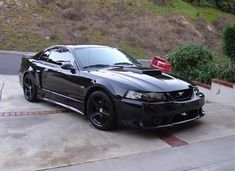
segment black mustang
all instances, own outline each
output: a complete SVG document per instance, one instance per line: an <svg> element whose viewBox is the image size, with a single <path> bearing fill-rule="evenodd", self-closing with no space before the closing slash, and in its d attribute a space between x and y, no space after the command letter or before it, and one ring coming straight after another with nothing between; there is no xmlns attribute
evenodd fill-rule
<svg viewBox="0 0 235 171"><path fill-rule="evenodd" d="M114 47L95 45L79 45L75 46L69 45L57 45L46 49L31 57L23 57L19 76L21 84L23 88L25 98L30 102L34 102L38 100L43 100L57 104L68 108L88 117L93 126L102 130L107 130L112 128L118 123L125 123L148 129L175 125L195 120L200 118L205 115L202 109L205 99L203 95L194 84L186 80L170 74L166 74L154 69L142 67L140 63L122 50Z"/></svg>

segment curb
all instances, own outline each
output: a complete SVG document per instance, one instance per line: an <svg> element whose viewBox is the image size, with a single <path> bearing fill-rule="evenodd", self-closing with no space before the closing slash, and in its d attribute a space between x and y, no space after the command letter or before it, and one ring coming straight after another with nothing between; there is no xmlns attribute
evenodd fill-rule
<svg viewBox="0 0 235 171"><path fill-rule="evenodd" d="M22 51L12 51L4 50L0 50L1 55L2 54L6 54L19 55L26 55L24 54L28 55L32 55L37 53L36 52L32 52Z"/></svg>
<svg viewBox="0 0 235 171"><path fill-rule="evenodd" d="M230 82L218 79L212 79L212 82L225 86L232 88L233 88L235 84Z"/></svg>

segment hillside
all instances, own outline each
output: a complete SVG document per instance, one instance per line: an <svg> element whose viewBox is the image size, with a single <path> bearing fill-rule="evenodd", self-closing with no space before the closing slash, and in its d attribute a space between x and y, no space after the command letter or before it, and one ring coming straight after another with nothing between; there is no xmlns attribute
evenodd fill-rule
<svg viewBox="0 0 235 171"><path fill-rule="evenodd" d="M210 7L196 7L181 0L174 0L169 4L161 6L155 4L153 0L5 0L0 2L0 49L9 50L37 51L50 45L57 44L105 44L118 46L130 52L137 57L142 58L149 58L153 55L159 54L163 55L182 44L191 43L200 43L205 45L212 50L217 52L221 52L222 37L221 35L226 25L235 22L235 16Z"/></svg>

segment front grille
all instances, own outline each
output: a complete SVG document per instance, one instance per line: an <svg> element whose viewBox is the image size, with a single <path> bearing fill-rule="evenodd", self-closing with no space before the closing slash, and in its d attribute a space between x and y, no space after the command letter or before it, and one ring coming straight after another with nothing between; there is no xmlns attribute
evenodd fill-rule
<svg viewBox="0 0 235 171"><path fill-rule="evenodd" d="M202 109L197 110L184 113L182 113L172 116L166 116L156 117L151 120L153 120L153 124L156 126L161 126L170 125L172 124L181 122L197 118L198 117L203 115L202 113Z"/></svg>
<svg viewBox="0 0 235 171"><path fill-rule="evenodd" d="M182 122L183 121L192 119L198 117L196 116L200 116L199 115L197 111L193 111L191 112L185 113L185 115L181 114L175 115L172 119L172 123Z"/></svg>
<svg viewBox="0 0 235 171"><path fill-rule="evenodd" d="M134 121L133 124L140 126L140 127L149 129L153 128L157 128L171 126L179 124L184 123L198 119L204 116L205 114L203 110L202 111L202 107L201 109L191 111L183 113L175 114L177 115L163 116L157 116L153 117L149 120L143 121Z"/></svg>
<svg viewBox="0 0 235 171"><path fill-rule="evenodd" d="M186 101L191 99L193 94L193 89L185 89L187 90L174 91L167 94L170 95L174 100L179 101Z"/></svg>

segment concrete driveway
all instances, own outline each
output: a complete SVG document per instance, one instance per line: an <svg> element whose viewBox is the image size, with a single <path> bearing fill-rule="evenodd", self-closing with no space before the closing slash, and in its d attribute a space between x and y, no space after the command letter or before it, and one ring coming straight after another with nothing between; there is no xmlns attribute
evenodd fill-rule
<svg viewBox="0 0 235 171"><path fill-rule="evenodd" d="M235 108L208 102L205 106L206 116L201 120L184 125L179 126L166 129L160 129L153 131L146 131L139 129L125 127L121 127L111 132L100 131L93 128L85 118L74 112L69 111L63 108L44 102L34 103L30 103L25 100L23 96L22 90L18 82L18 76L14 75L0 75L0 93L1 97L0 106L0 170L36 170L57 168L74 165L72 169L79 170L88 164L91 171L95 168L101 168L100 170L107 168L115 170L110 163L101 167L101 161L106 162L112 158L112 161L121 160L126 157L125 161L129 161L128 157L134 157L135 159L119 167L127 166L131 164L132 167L136 164L147 159L143 155L149 154L147 158L156 154L172 154L168 151L172 149L181 150L182 154L195 155L184 151L184 147L188 148L192 145L210 141L214 141L220 138L235 136ZM230 150L235 149L235 140L226 145L229 149L224 152L228 158L226 160L230 160L235 156L235 152ZM213 160L217 162L225 161L225 156L220 156ZM194 167L201 167L206 163L198 162ZM187 165L182 165L179 170L184 170L190 167ZM134 156L144 157L137 162ZM183 158L183 155L179 162L172 164L177 166ZM156 165L156 158L152 157L153 161ZM172 166L170 170L178 170ZM192 158L192 161L188 161L189 164L196 159ZM167 170L165 165L161 170ZM69 170L69 168L60 168L63 170ZM128 170L132 168L130 167L124 167ZM215 148L220 148L222 144L219 145ZM98 164L91 167L90 164ZM231 166L235 169L235 164ZM166 149L166 153L162 152ZM207 155L210 156L212 152ZM133 168L135 170L140 168Z"/></svg>
<svg viewBox="0 0 235 171"><path fill-rule="evenodd" d="M191 170L235 170L235 108L214 103L206 103L205 108L206 116L200 120L187 124L175 127L164 129L158 129L154 131L148 131L126 127L121 127L111 132L106 132L97 130L90 125L87 119L74 112L68 111L67 109L44 102L34 103L29 103L24 99L22 90L18 82L18 76L9 74L17 74L19 70L20 60L23 53L19 52L5 52L1 51L0 54L0 158L0 171L57 170L61 171L94 170L110 170L114 171L127 170L139 171L146 170L170 170L174 171ZM149 66L148 61L141 61L144 65Z"/></svg>

